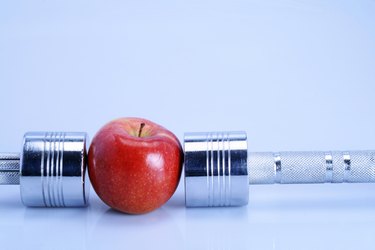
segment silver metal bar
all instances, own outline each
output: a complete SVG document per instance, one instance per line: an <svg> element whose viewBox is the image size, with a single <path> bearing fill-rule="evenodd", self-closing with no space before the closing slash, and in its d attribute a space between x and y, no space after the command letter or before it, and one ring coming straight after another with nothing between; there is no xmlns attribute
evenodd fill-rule
<svg viewBox="0 0 375 250"><path fill-rule="evenodd" d="M274 184L272 183L289 184L316 183L370 183L375 182L375 151L332 151L327 152L323 151L302 152L258 153L248 153L248 168L249 184Z"/></svg>
<svg viewBox="0 0 375 250"><path fill-rule="evenodd" d="M20 155L16 153L0 153L0 184L14 185L18 185L20 182Z"/></svg>

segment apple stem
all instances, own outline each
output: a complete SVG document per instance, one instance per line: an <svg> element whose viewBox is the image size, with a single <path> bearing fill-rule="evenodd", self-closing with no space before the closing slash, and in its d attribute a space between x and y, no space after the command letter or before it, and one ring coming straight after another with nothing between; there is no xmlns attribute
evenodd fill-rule
<svg viewBox="0 0 375 250"><path fill-rule="evenodd" d="M145 123L141 123L140 126L139 130L138 137L141 137L141 134L143 129L145 125Z"/></svg>

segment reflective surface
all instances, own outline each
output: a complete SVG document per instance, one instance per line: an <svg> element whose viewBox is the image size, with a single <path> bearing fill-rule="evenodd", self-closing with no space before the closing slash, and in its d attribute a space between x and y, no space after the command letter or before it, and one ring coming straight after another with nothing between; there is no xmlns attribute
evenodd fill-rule
<svg viewBox="0 0 375 250"><path fill-rule="evenodd" d="M132 216L121 214L108 208L94 195L91 200L90 206L85 209L72 208L56 209L27 208L13 198L19 194L17 188L12 186L1 189L0 204L1 221L0 228L3 232L0 236L0 240L10 247L5 249L23 249L26 241L29 249L71 249L126 249L130 248L153 249L156 244L164 249L308 249L372 249L375 242L373 235L375 228L375 184L320 184L318 185L305 185L303 189L296 189L294 185L276 185L256 186L251 189L249 206L224 208L192 208L188 209L184 207L184 195L181 188L165 206L158 210L148 214L139 216ZM42 231L36 234L36 230Z"/></svg>

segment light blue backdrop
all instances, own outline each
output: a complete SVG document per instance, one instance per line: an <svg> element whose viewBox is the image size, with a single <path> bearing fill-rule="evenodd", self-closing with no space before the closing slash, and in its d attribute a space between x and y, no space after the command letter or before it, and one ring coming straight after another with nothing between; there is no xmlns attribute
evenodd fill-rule
<svg viewBox="0 0 375 250"><path fill-rule="evenodd" d="M106 121L123 116L140 116L157 122L174 131L181 140L184 131L247 130L250 148L254 151L276 150L375 149L374 109L375 101L375 2L371 0L346 1L272 0L257 1L253 0L131 1L0 1L0 151L19 151L23 132L38 130L87 131L91 137ZM165 248L226 249L372 249L375 242L375 197L373 185L252 187L249 207L221 210L186 210L183 206L183 188L180 184L180 188L169 204L149 215L136 217L122 216L112 212L93 195L91 206L85 210L47 210L23 208L19 201L17 187L0 187L0 236L2 249L20 249L24 248L47 249L72 249L109 247L135 249L135 243L148 249L157 242L170 240ZM60 235L71 236L71 241Z"/></svg>

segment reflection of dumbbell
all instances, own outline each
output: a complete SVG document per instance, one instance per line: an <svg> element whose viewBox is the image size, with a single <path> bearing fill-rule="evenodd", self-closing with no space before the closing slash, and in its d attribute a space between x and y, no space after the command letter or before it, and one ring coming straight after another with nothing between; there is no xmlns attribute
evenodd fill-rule
<svg viewBox="0 0 375 250"><path fill-rule="evenodd" d="M89 188L86 173L86 133L76 132L77 133L63 132L31 132L24 135L23 144L21 154L0 154L0 184L20 184L21 198L25 206L50 207L71 207L86 206L88 203L88 194Z"/></svg>
<svg viewBox="0 0 375 250"><path fill-rule="evenodd" d="M247 153L247 138L245 132L214 132L210 133L187 133L184 138L185 160L185 195L187 207L226 206L238 206L247 204L249 196L249 184L271 184L275 183L284 184L325 183L362 183L375 182L375 151L357 151L349 152L345 151L297 152L263 153Z"/></svg>

